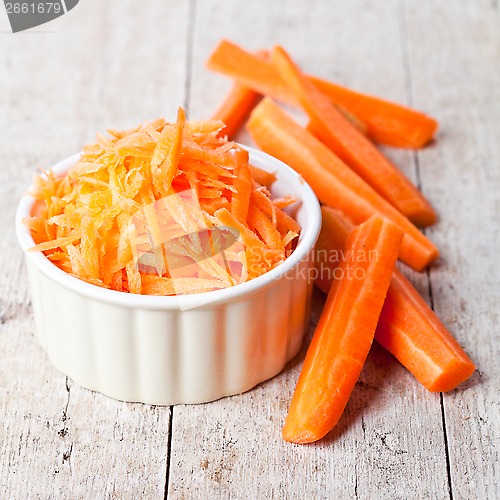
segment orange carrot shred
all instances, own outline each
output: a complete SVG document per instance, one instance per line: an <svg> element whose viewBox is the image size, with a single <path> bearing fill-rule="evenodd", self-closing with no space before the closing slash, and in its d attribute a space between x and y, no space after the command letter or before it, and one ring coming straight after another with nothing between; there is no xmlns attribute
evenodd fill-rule
<svg viewBox="0 0 500 500"><path fill-rule="evenodd" d="M240 150L235 153L237 166L236 169L236 178L234 181L233 185L236 191L232 196L231 203L231 212L237 219L244 223L246 222L249 206L252 187L252 181L251 172L248 165L248 152L244 150Z"/></svg>
<svg viewBox="0 0 500 500"><path fill-rule="evenodd" d="M272 173L263 170L250 164L250 168L252 175L253 179L260 185L267 186L271 186L276 180L276 176Z"/></svg>
<svg viewBox="0 0 500 500"><path fill-rule="evenodd" d="M234 83L231 88L220 107L212 116L212 120L219 120L225 123L225 126L220 133L231 139L236 135L243 123L258 100L259 94L239 83Z"/></svg>
<svg viewBox="0 0 500 500"><path fill-rule="evenodd" d="M251 204L249 208L248 217L249 221L256 230L261 238L269 248L276 250L283 250L283 245L280 233L278 231L273 224L273 222L266 216L262 210L255 205Z"/></svg>
<svg viewBox="0 0 500 500"><path fill-rule="evenodd" d="M82 157L64 176L58 177L51 171L35 178L32 194L36 201L25 223L30 230L36 245L33 250L43 252L52 263L71 275L97 286L128 293L166 295L202 292L232 286L265 273L284 260L300 230L278 233L265 214L258 212L256 223L261 232L251 232L248 216L252 189L258 185L248 162L248 152L219 134L224 124L216 120L188 122L181 107L175 124L159 119L126 131L110 130L109 137L99 135L96 143L84 147ZM261 187L269 204L278 212L266 187ZM276 177L258 169L270 186Z"/></svg>

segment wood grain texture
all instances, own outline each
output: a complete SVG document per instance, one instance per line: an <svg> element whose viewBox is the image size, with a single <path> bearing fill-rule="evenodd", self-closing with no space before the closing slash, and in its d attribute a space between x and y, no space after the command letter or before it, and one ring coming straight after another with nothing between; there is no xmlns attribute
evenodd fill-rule
<svg viewBox="0 0 500 500"><path fill-rule="evenodd" d="M499 273L497 264L500 241L500 126L500 13L495 3L484 1L470 1L437 7L434 1L419 2L419 8L408 2L405 6L415 105L427 107L440 118L443 130L436 145L418 154L423 188L436 200L441 222L429 230L429 234L442 250L441 261L432 269L431 276L434 308L444 322L466 348L479 369L461 388L444 396L444 417L446 424L452 492L455 498L500 498L500 370L498 360L500 356L498 329L500 318L500 304ZM438 29L446 23L446 30Z"/></svg>
<svg viewBox="0 0 500 500"><path fill-rule="evenodd" d="M84 143L93 140L96 130L104 131L108 127L124 128L163 115L174 117L178 104L184 101L187 50L188 6L180 2L158 2L143 4L140 9L133 1L84 1L66 16L50 24L51 33L0 35L0 109L1 195L0 286L1 314L0 349L0 498L29 498L163 498L165 486L170 409L122 403L81 388L53 369L33 336L34 328L22 255L15 239L13 223L15 206L38 166L47 167L79 150Z"/></svg>
<svg viewBox="0 0 500 500"><path fill-rule="evenodd" d="M445 444L439 395L426 393L406 371L381 349L374 347L339 426L322 442L308 447L292 446L281 441L280 432L305 352L301 353L282 374L251 392L204 406L184 406L174 408L169 493L175 498L191 497L256 498L367 498L380 497L399 498L448 497ZM243 21L237 4L220 10L216 1L197 3L190 98L190 115L197 118L209 116L230 84L223 77L207 74L202 65L220 37L227 37L253 50L282 43L308 71L402 102L408 99L409 90L402 44L403 33L398 2L312 2L305 11L302 2L288 2L287 8L264 1L247 4ZM391 150L389 154L414 181L418 181L414 156L412 152ZM422 293L428 292L427 276L412 276ZM239 140L248 141L247 133L242 133Z"/></svg>
<svg viewBox="0 0 500 500"><path fill-rule="evenodd" d="M7 19L0 6L0 152L4 161L0 172L0 267L0 498L163 498L166 483L170 498L500 498L499 444L500 440L498 336L500 297L496 250L500 245L500 27L499 4L488 0L449 2L394 0L254 2L205 0L150 2L82 0L69 14L28 34L6 35ZM186 104L190 118L206 118L216 109L231 82L204 69L204 60L222 36L254 49L282 43L306 70L361 90L413 105L438 118L442 125L436 143L418 153L384 148L384 152L422 189L437 209L441 221L427 232L443 251L440 261L425 275L405 271L480 368L462 388L443 396L426 392L386 351L374 346L341 421L325 440L306 447L283 443L280 433L304 355L325 297L315 292L312 323L303 350L280 375L244 394L203 405L166 408L121 403L79 387L53 369L33 336L34 327L21 251L17 247L13 227L15 205L38 166L46 167L73 153L106 127L123 128L163 115L172 120L179 104ZM238 140L249 144L249 136L243 131Z"/></svg>

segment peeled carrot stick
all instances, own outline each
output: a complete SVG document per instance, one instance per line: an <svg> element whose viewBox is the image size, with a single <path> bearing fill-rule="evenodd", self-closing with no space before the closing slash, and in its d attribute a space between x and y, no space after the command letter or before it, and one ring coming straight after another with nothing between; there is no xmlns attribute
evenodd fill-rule
<svg viewBox="0 0 500 500"><path fill-rule="evenodd" d="M358 130L358 132L364 135L368 135L368 129L365 123L355 115L343 106L336 103L331 102L333 106L337 109L338 112L342 114L345 119L354 127Z"/></svg>
<svg viewBox="0 0 500 500"><path fill-rule="evenodd" d="M226 127L220 133L227 136L230 140L234 138L260 97L260 94L238 82L234 82L232 88L219 108L210 119L215 120L220 120L225 123ZM255 55L258 59L266 60L270 57L268 51L258 51Z"/></svg>
<svg viewBox="0 0 500 500"><path fill-rule="evenodd" d="M266 51L260 51L256 55L249 53L227 41L223 40L207 62L207 67L231 76L235 79L235 84L219 110L213 115L212 119L220 120L228 124L221 132L231 138L237 131L254 106L259 95L270 95L284 102L298 104L297 99L284 82L268 60L268 55ZM360 133L368 134L367 125L343 105L335 103L340 113L356 127ZM230 69L234 61L237 72L240 68L244 73L248 70L255 72L240 78L233 75L231 71L227 72L220 69L220 65L227 63ZM256 61L264 63L252 65ZM233 62L232 55L236 56ZM246 63L251 64L247 68Z"/></svg>
<svg viewBox="0 0 500 500"><path fill-rule="evenodd" d="M350 233L345 246L344 257L340 262L341 278L335 281L331 289L307 353L282 433L286 441L297 443L310 443L324 437L336 424L342 414L361 371L373 341L376 327L398 255L398 249L404 233L394 224L381 216L374 216Z"/></svg>
<svg viewBox="0 0 500 500"><path fill-rule="evenodd" d="M452 390L471 376L475 369L474 364L432 310L426 303L411 284L399 271L395 268L375 334L375 340L395 356L415 377L427 390L444 392ZM339 258L348 236L354 226L340 211L322 206L322 229L316 245L316 268L319 274L314 283L327 294L338 272Z"/></svg>
<svg viewBox="0 0 500 500"><path fill-rule="evenodd" d="M262 59L227 40L221 40L216 48L210 56L206 64L207 68L221 73L237 81L241 84L263 95L271 96L283 102L296 104L298 102L294 94L283 81L271 62Z"/></svg>
<svg viewBox="0 0 500 500"><path fill-rule="evenodd" d="M418 149L426 145L434 136L438 128L438 122L430 116L411 108L373 96L360 93L334 83L315 77L310 77L315 85L334 102L340 103L366 125L368 134L375 142L395 147Z"/></svg>
<svg viewBox="0 0 500 500"><path fill-rule="evenodd" d="M211 120L220 120L224 122L226 126L219 134L227 135L230 140L233 139L257 102L259 98L259 94L247 87L237 82L235 82L219 108L212 116Z"/></svg>
<svg viewBox="0 0 500 500"><path fill-rule="evenodd" d="M424 226L432 224L436 221L436 215L430 204L403 174L362 134L334 107L329 99L309 80L281 47L275 47L273 54L273 61L283 79L296 94L302 106L311 119L310 130L341 159L388 201L415 224Z"/></svg>
<svg viewBox="0 0 500 500"><path fill-rule="evenodd" d="M261 149L285 162L301 174L312 187L321 202L338 209L349 215L356 224L363 222L376 213L388 218L398 225L405 233L400 252L400 259L418 271L422 270L438 256L438 249L411 222L377 193L350 169L323 144L289 117L277 104L266 97L253 111L248 123L249 130L254 140Z"/></svg>
<svg viewBox="0 0 500 500"><path fill-rule="evenodd" d="M346 109L364 123L367 127L369 136L376 141L383 144L400 147L415 148L422 147L431 140L438 127L437 122L432 118L416 110L376 97L363 94L322 79L309 75L314 84L336 104ZM238 46L226 40L222 40L212 54L207 62L207 68L222 73L261 94L272 97L289 104L298 104L297 98L281 78L273 64L262 60Z"/></svg>

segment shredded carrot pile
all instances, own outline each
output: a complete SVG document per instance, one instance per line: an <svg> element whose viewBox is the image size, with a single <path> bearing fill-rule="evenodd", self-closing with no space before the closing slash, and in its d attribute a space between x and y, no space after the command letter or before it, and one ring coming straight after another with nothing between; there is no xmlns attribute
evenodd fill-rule
<svg viewBox="0 0 500 500"><path fill-rule="evenodd" d="M49 260L66 272L80 279L105 288L138 294L169 295L203 292L232 286L259 276L275 267L292 252L301 226L282 209L296 201L292 196L272 200L269 188L276 177L249 164L248 152L219 134L225 125L220 121L187 121L183 110L179 109L177 122L168 124L163 118L126 131L109 130L107 138L98 134L96 143L86 146L80 159L64 176L59 177L51 171L36 177L32 194L36 199L31 215L24 219L37 245L32 250L43 251Z"/></svg>

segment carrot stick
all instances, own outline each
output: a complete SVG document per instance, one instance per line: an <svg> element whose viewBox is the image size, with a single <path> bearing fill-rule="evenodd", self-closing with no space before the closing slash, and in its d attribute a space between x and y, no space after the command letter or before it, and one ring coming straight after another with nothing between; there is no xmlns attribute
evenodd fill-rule
<svg viewBox="0 0 500 500"><path fill-rule="evenodd" d="M255 142L266 152L280 159L299 172L312 187L321 202L338 209L349 215L356 224L363 222L373 215L378 213L388 218L398 225L405 233L400 253L400 259L417 270L422 270L438 256L438 250L412 223L377 193L350 169L317 139L291 119L280 107L267 97L254 109L248 123L249 130Z"/></svg>
<svg viewBox="0 0 500 500"><path fill-rule="evenodd" d="M260 209L272 222L274 227L278 228L277 219L277 208L268 196L261 191L253 190L251 194L251 203Z"/></svg>
<svg viewBox="0 0 500 500"><path fill-rule="evenodd" d="M339 104L335 103L331 101L331 104L342 114L345 119L349 121L351 125L355 127L358 131L360 133L366 136L368 133L368 129L365 123L345 107Z"/></svg>
<svg viewBox="0 0 500 500"><path fill-rule="evenodd" d="M246 223L252 188L252 179L250 170L248 166L248 151L240 149L235 152L236 164L237 162L236 171L237 176L234 180L233 185L237 192L232 194L231 209L233 216L243 223Z"/></svg>
<svg viewBox="0 0 500 500"><path fill-rule="evenodd" d="M464 351L407 279L395 268L385 302L380 317L374 339L396 357L415 377L427 390L445 392L454 389L474 372L475 366ZM329 291L338 265L337 257L344 247L348 236L354 226L342 213L336 210L322 206L322 229L316 245L316 266L318 274L315 284L326 293Z"/></svg>
<svg viewBox="0 0 500 500"><path fill-rule="evenodd" d="M212 116L212 120L221 120L228 126L220 132L226 134L231 139L255 105L259 95L270 95L284 102L298 104L297 98L287 87L268 59L266 51L260 51L256 55L249 53L227 41L223 40L207 62L207 68L227 74L235 79L235 83L219 110ZM227 62L231 68L233 51L236 57L234 61L237 70L244 69L245 63L250 63L246 70L256 71L255 75L250 74L242 78L222 70L219 66L224 64L223 59L227 56ZM367 127L363 121L341 104L336 105L340 112L363 134L369 133ZM256 61L262 61L263 65L251 65ZM269 67L273 70L270 74ZM266 83L266 78L270 81Z"/></svg>
<svg viewBox="0 0 500 500"><path fill-rule="evenodd" d="M260 94L238 82L234 82L231 89L219 108L212 117L211 120L219 120L225 123L225 128L219 133L222 135L227 135L228 139L233 139L257 102L260 97ZM258 51L255 55L258 59L266 60L270 57L268 51ZM353 122L356 118L352 115Z"/></svg>
<svg viewBox="0 0 500 500"><path fill-rule="evenodd" d="M395 147L418 149L424 147L434 136L438 128L438 122L430 116L411 108L370 95L363 94L323 79L311 77L315 85L334 102L340 103L366 125L368 134L375 142Z"/></svg>
<svg viewBox="0 0 500 500"><path fill-rule="evenodd" d="M245 246L247 259L248 273L250 279L262 274L262 269L265 269L267 264L279 261L282 257L282 252L267 248L257 235L244 225L233 217L227 209L223 208L216 211L214 215L227 227L237 231L240 239Z"/></svg>
<svg viewBox="0 0 500 500"><path fill-rule="evenodd" d="M220 135L227 135L230 140L235 136L260 97L258 93L247 87L237 82L235 82L217 111L212 115L211 120L220 120L226 124L225 128L221 130Z"/></svg>
<svg viewBox="0 0 500 500"><path fill-rule="evenodd" d="M363 94L346 88L331 82L309 75L314 84L336 104L346 109L364 123L367 127L369 136L376 141L383 144L400 147L415 148L420 148L430 141L437 129L438 125L434 119L416 110L376 97ZM297 98L281 78L272 63L262 60L229 41L222 40L212 54L207 62L207 68L222 73L261 94L272 97L289 104L298 104Z"/></svg>
<svg viewBox="0 0 500 500"><path fill-rule="evenodd" d="M282 432L283 438L287 441L297 443L310 443L322 438L335 426L342 414L364 364L373 340L376 327L398 255L398 249L404 233L394 224L381 216L374 216L350 233L345 246L344 257L340 262L341 278L335 281L330 291L323 311L309 347Z"/></svg>
<svg viewBox="0 0 500 500"><path fill-rule="evenodd" d="M207 68L221 73L237 81L241 84L265 96L271 96L283 102L296 104L297 100L294 94L281 78L276 69L271 62L262 59L227 40L221 40L216 48L209 58L206 64Z"/></svg>
<svg viewBox="0 0 500 500"><path fill-rule="evenodd" d="M388 201L415 224L424 226L432 224L436 221L436 215L430 204L402 173L382 155L378 149L364 136L357 131L330 102L328 98L319 91L312 82L303 75L298 67L281 47L276 47L273 54L273 61L282 77L295 92L311 121L309 130L334 152L341 159Z"/></svg>

